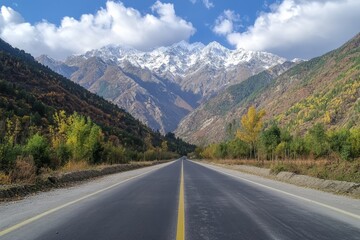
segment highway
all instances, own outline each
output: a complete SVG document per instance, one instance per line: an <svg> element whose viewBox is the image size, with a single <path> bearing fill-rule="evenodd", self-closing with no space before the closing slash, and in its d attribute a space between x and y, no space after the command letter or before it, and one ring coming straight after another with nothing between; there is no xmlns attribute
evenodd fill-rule
<svg viewBox="0 0 360 240"><path fill-rule="evenodd" d="M198 239L220 240L241 239L360 239L360 201L274 181L229 170L197 163L183 159L171 163L113 175L65 190L56 190L11 203L0 203L0 240L31 240L75 239L82 240L102 239L106 240L119 239L139 240Z"/></svg>

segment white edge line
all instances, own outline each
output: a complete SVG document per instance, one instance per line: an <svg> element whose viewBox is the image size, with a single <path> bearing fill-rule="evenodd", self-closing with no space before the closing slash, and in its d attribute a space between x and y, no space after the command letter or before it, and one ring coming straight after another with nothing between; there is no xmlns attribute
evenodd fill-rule
<svg viewBox="0 0 360 240"><path fill-rule="evenodd" d="M102 189L87 195L72 201L54 208L37 215L21 222L5 229L0 231L0 237L5 235L18 229L24 226L42 218L50 214L58 211L69 206L79 202L86 199L103 192L122 184L131 180L142 176L151 172L159 169L165 166L160 166L159 168L159 165L155 168L140 174L126 179L120 182L114 184ZM169 164L171 164L175 162L175 161L171 163Z"/></svg>
<svg viewBox="0 0 360 240"><path fill-rule="evenodd" d="M190 161L192 162L199 165L209 168L213 170L232 177L237 178L242 180L264 188L270 189L270 190L278 192L292 197L321 206L343 214L360 220L360 215L354 214L335 207L322 203L303 197L294 194L275 188L249 180L245 178L230 174L222 171L207 164L203 163L198 163L191 160Z"/></svg>

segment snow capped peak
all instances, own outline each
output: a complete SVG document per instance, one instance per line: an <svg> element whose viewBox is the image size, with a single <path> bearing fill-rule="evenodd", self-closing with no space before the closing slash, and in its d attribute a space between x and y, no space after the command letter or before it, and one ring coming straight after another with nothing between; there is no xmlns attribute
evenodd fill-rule
<svg viewBox="0 0 360 240"><path fill-rule="evenodd" d="M199 42L191 43L191 44L183 40L170 46L166 48L171 49L179 48L184 50L188 52L197 51L198 51L202 50L205 46L205 45Z"/></svg>
<svg viewBox="0 0 360 240"><path fill-rule="evenodd" d="M157 48L151 51L143 52L137 50L129 47L117 45L111 45L98 49L90 51L80 56L86 59L96 56L101 58L104 60L110 60L116 62L121 66L126 62L127 62L145 69L146 68L159 74L165 74L170 73L176 76L176 75L183 76L190 69L194 66L198 68L203 65L207 65L217 69L233 67L241 63L245 63L254 64L258 62L265 66L265 68L271 67L279 63L283 63L286 59L280 57L269 53L244 50L244 49L231 50L223 46L217 42L211 42L207 45L197 42L193 43L189 43L186 41L181 41L170 46Z"/></svg>
<svg viewBox="0 0 360 240"><path fill-rule="evenodd" d="M189 49L191 45L187 42L183 40L170 46L172 48L177 48L177 47L185 49Z"/></svg>
<svg viewBox="0 0 360 240"><path fill-rule="evenodd" d="M296 63L300 63L306 61L307 61L307 60L299 58L295 58L291 60L291 62Z"/></svg>
<svg viewBox="0 0 360 240"><path fill-rule="evenodd" d="M227 49L219 43L215 41L213 41L209 43L206 47L206 48L213 49L222 49L220 50Z"/></svg>

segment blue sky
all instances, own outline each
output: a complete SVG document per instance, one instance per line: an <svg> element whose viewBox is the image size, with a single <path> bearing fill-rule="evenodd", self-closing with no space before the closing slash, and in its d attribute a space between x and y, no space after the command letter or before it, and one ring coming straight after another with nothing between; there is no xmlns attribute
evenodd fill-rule
<svg viewBox="0 0 360 240"><path fill-rule="evenodd" d="M0 21L0 37L17 47L24 49L36 56L44 53L58 59L62 59L71 54L80 53L109 44L116 44L127 45L142 50L148 50L156 47L169 45L182 40L207 44L212 41L217 41L231 49L240 48L271 52L289 58L311 58L322 54L337 47L360 31L360 0L354 0L177 0L173 1L137 0L108 1L104 0L2 0L1 4Z"/></svg>
<svg viewBox="0 0 360 240"><path fill-rule="evenodd" d="M189 38L190 42L201 42L206 44L212 41L217 41L229 48L235 48L231 45L222 37L213 33L212 28L214 24L214 20L225 10L234 9L235 13L240 15L241 24L237 28L243 29L253 22L261 11L266 11L269 5L277 1L275 0L213 0L209 1L210 5L209 7L201 0L177 0L175 1L162 1L173 3L177 15L193 24L196 29L196 33ZM100 8L104 8L106 4L107 0L64 0L60 1L48 0L4 0L2 5L10 6L21 14L25 20L33 24L40 22L44 19L54 24L59 25L64 16L71 16L78 19L85 13L95 14ZM144 14L151 13L151 6L157 1L139 0L123 0L124 6L135 8Z"/></svg>

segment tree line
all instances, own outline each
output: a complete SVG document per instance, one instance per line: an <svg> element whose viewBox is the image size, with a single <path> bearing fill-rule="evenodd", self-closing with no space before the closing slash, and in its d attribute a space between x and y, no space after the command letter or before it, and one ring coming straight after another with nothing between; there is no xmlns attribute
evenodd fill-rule
<svg viewBox="0 0 360 240"><path fill-rule="evenodd" d="M275 122L270 122L265 128L263 118L266 112L262 110L257 111L255 107L251 106L241 119L241 127L237 130L234 138L228 141L216 144L211 144L203 148L198 147L195 152L196 157L201 158L217 159L230 158L243 158L263 160L274 160L295 159L302 158L306 159L331 158L342 159L347 161L351 161L360 157L360 127L354 127L350 129L344 127L332 130L326 130L324 124L318 122L304 133L299 133L291 134L286 128L282 128Z"/></svg>
<svg viewBox="0 0 360 240"><path fill-rule="evenodd" d="M43 169L50 169L54 170L62 167L70 162L85 162L89 165L103 163L109 164L126 163L132 160L147 160L168 159L177 157L177 154L169 151L166 139L157 147L153 147L152 140L150 134L145 140L146 145L143 152L139 152L129 148L124 147L119 138L114 135L106 136L100 126L96 124L89 118L76 113L68 115L63 111L57 111L53 117L53 123L43 130L31 124L30 118L14 116L0 119L0 176L16 176L19 165L30 167L36 174L40 174Z"/></svg>

